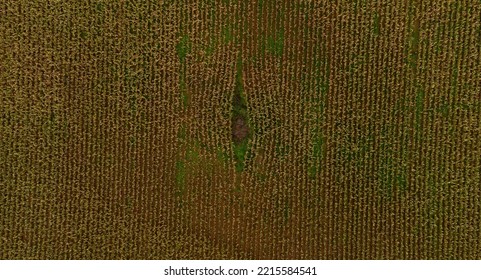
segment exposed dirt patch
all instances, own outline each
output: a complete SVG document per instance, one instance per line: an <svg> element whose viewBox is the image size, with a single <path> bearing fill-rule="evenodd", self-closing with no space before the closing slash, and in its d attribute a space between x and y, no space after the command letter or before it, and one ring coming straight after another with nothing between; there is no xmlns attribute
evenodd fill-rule
<svg viewBox="0 0 481 280"><path fill-rule="evenodd" d="M241 116L238 116L233 118L232 127L232 137L235 144L238 144L249 136L250 131L249 127L245 118Z"/></svg>

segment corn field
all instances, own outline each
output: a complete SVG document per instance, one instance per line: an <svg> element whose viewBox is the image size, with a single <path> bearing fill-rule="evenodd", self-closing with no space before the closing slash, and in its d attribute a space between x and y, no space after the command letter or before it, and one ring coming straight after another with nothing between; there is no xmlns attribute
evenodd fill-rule
<svg viewBox="0 0 481 280"><path fill-rule="evenodd" d="M481 1L472 0L371 0L166 0L162 1L102 0L0 0L0 259L481 259Z"/></svg>

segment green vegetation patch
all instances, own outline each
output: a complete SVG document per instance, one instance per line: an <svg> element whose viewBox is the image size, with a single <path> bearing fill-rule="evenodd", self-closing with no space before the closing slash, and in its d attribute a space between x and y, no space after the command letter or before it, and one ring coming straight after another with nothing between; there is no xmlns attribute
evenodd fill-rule
<svg viewBox="0 0 481 280"><path fill-rule="evenodd" d="M276 32L275 36L268 36L267 39L267 50L269 53L278 57L281 57L283 53L284 47L284 30L282 29L277 32Z"/></svg>
<svg viewBox="0 0 481 280"><path fill-rule="evenodd" d="M178 188L176 194L177 196L181 196L183 195L185 191L186 171L185 162L181 160L179 160L176 162L175 171L175 181Z"/></svg>
<svg viewBox="0 0 481 280"><path fill-rule="evenodd" d="M249 141L245 140L234 145L234 151L235 163L236 171L240 172L244 170L245 162L246 157L248 149L248 142Z"/></svg>
<svg viewBox="0 0 481 280"><path fill-rule="evenodd" d="M97 12L104 12L105 8L105 3L101 2L97 2L96 7L95 7Z"/></svg>
<svg viewBox="0 0 481 280"><path fill-rule="evenodd" d="M314 159L314 163L308 168L308 174L309 178L313 179L320 170L321 168L321 160L323 157L324 149L324 145L325 141L323 136L321 135L320 135L315 139L314 144L312 150L312 154Z"/></svg>
<svg viewBox="0 0 481 280"><path fill-rule="evenodd" d="M250 131L248 117L247 106L246 99L243 92L242 79L242 63L241 56L239 56L237 64L237 70L236 79L235 90L233 98L232 113L232 126L233 144L233 148L236 170L239 172L243 171L248 151L249 143Z"/></svg>
<svg viewBox="0 0 481 280"><path fill-rule="evenodd" d="M178 56L181 61L181 63L185 63L186 56L191 52L191 43L189 38L187 35L183 35L179 41L176 47L177 53Z"/></svg>
<svg viewBox="0 0 481 280"><path fill-rule="evenodd" d="M189 96L187 91L186 82L186 59L187 55L191 52L191 43L189 38L187 35L183 35L179 41L176 47L177 53L182 65L181 66L180 83L181 99L184 106L185 107L187 107L189 103Z"/></svg>
<svg viewBox="0 0 481 280"><path fill-rule="evenodd" d="M233 27L231 24L226 24L222 29L222 38L224 43L226 44L234 40L233 29L232 31Z"/></svg>

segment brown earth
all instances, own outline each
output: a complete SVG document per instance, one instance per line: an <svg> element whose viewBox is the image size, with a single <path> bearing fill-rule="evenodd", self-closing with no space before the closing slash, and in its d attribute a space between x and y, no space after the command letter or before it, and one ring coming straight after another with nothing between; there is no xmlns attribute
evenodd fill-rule
<svg viewBox="0 0 481 280"><path fill-rule="evenodd" d="M243 117L238 116L233 119L233 126L232 131L233 140L235 143L239 143L246 138L249 134L249 128L246 121Z"/></svg>

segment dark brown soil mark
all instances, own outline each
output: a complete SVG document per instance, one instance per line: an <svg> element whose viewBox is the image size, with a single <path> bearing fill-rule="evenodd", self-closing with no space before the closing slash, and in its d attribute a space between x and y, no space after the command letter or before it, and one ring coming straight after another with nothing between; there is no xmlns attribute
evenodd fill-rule
<svg viewBox="0 0 481 280"><path fill-rule="evenodd" d="M232 138L235 144L239 144L241 142L249 136L250 130L248 125L244 117L240 116L236 116L233 118L232 127Z"/></svg>

